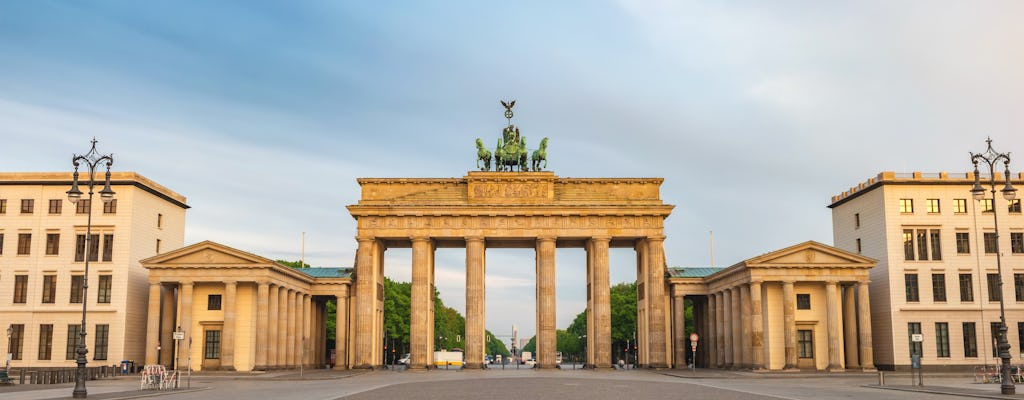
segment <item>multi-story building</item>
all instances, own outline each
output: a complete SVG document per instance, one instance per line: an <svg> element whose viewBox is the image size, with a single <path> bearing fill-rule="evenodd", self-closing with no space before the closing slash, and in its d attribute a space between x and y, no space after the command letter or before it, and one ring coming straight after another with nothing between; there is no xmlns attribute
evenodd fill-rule
<svg viewBox="0 0 1024 400"><path fill-rule="evenodd" d="M999 304L1000 295L1005 301L1008 336L1014 361L1020 359L1024 345L1024 217L1019 199L1008 201L998 194L995 200L973 201L970 190L974 181L974 174L939 173L935 174L884 172L832 198L834 246L877 259L879 264L870 272L870 303L875 364L880 368L906 368L910 363L912 353L920 354L924 365L949 367L998 363L994 342L1000 315ZM997 273L996 238L1002 257L1002 277ZM1024 188L1024 173L1013 177L1013 185ZM995 233L993 211L998 216L999 232ZM921 334L922 341L914 342L914 334ZM1000 277L1004 284L999 291Z"/></svg>
<svg viewBox="0 0 1024 400"><path fill-rule="evenodd" d="M82 315L82 302L88 302L87 332L88 362L90 366L118 364L123 359L141 361L145 355L147 303L148 293L147 272L138 261L183 246L186 203L185 197L134 172L116 172L111 174L111 187L116 193L112 202L103 203L97 194L90 208L87 195L76 203L69 202L66 192L71 187L72 173L0 173L0 329L0 333L11 327L11 336L0 342L0 348L12 354L14 367L69 367L75 365L75 352ZM87 216L92 211L92 229L87 253L86 240ZM86 253L89 258L88 290L83 298Z"/></svg>

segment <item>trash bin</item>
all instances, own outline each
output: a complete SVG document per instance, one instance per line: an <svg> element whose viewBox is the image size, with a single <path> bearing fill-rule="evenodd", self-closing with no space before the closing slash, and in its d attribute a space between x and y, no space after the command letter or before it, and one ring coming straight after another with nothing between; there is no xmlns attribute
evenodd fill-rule
<svg viewBox="0 0 1024 400"><path fill-rule="evenodd" d="M129 361L127 360L122 360L121 363L121 373L124 374L128 374L129 372Z"/></svg>

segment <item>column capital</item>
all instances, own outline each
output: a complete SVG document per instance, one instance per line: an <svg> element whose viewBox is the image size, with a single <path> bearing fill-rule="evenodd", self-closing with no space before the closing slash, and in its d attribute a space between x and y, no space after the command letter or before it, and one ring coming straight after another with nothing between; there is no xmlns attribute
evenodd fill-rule
<svg viewBox="0 0 1024 400"><path fill-rule="evenodd" d="M238 281L234 280L225 280L222 282L226 285L237 285Z"/></svg>
<svg viewBox="0 0 1024 400"><path fill-rule="evenodd" d="M789 279L787 280L782 280L781 282L785 285L793 285L795 282L795 280Z"/></svg>
<svg viewBox="0 0 1024 400"><path fill-rule="evenodd" d="M827 286L836 286L838 285L838 281L836 280L828 280L825 282Z"/></svg>
<svg viewBox="0 0 1024 400"><path fill-rule="evenodd" d="M431 238L430 236L414 236L409 239L414 243L419 242L428 242L432 239Z"/></svg>
<svg viewBox="0 0 1024 400"><path fill-rule="evenodd" d="M539 236L536 238L537 242L553 242L557 240L557 236Z"/></svg>
<svg viewBox="0 0 1024 400"><path fill-rule="evenodd" d="M591 239L589 240L596 241L610 242L611 238L611 236L603 235L595 235L589 238Z"/></svg>
<svg viewBox="0 0 1024 400"><path fill-rule="evenodd" d="M349 290L349 286L346 285L342 285L340 289L336 295L335 294L336 299L337 297L348 298L350 289Z"/></svg>
<svg viewBox="0 0 1024 400"><path fill-rule="evenodd" d="M861 280L854 282L859 285L868 285L872 282L869 280Z"/></svg>
<svg viewBox="0 0 1024 400"><path fill-rule="evenodd" d="M194 285L195 282L192 280L179 280L177 283L184 286L184 285L188 285L190 286Z"/></svg>
<svg viewBox="0 0 1024 400"><path fill-rule="evenodd" d="M468 236L464 238L466 242L484 242L485 238L482 236Z"/></svg>
<svg viewBox="0 0 1024 400"><path fill-rule="evenodd" d="M370 242L371 242L375 240L375 236L355 236L356 240L361 243Z"/></svg>
<svg viewBox="0 0 1024 400"><path fill-rule="evenodd" d="M754 279L750 281L749 284L753 285L754 284L761 285L765 282L761 279Z"/></svg>
<svg viewBox="0 0 1024 400"><path fill-rule="evenodd" d="M657 235L653 236L647 236L645 239L649 241L663 241L667 238L666 237L665 235Z"/></svg>

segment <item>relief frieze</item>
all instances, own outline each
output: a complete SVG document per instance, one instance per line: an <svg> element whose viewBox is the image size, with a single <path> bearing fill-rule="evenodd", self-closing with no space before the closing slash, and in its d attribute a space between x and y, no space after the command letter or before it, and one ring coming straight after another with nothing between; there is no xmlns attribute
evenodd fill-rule
<svg viewBox="0 0 1024 400"><path fill-rule="evenodd" d="M366 229L524 229L600 229L604 228L641 229L662 229L662 221L660 217L650 216L637 217L633 216L485 216L368 216L360 218L359 227Z"/></svg>

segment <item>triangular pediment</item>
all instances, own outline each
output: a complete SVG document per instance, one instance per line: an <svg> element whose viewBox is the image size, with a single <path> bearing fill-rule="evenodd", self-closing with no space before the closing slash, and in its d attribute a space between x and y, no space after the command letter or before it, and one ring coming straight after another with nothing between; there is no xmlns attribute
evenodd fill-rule
<svg viewBox="0 0 1024 400"><path fill-rule="evenodd" d="M195 266L208 265L267 265L276 263L272 260L210 241L204 241L149 258L141 261L145 268L172 266L184 266L191 265Z"/></svg>
<svg viewBox="0 0 1024 400"><path fill-rule="evenodd" d="M855 267L870 268L877 264L876 260L820 243L813 241L803 243L768 253L745 261L746 267L771 266L790 266Z"/></svg>

